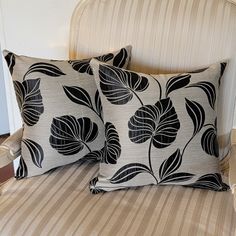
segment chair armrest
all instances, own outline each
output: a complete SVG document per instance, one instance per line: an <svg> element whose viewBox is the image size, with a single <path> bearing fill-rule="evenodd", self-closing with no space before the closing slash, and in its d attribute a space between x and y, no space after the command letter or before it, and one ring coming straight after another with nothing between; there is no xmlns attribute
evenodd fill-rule
<svg viewBox="0 0 236 236"><path fill-rule="evenodd" d="M21 128L4 141L0 146L0 168L1 168L9 164L21 154L21 143L23 131L23 128Z"/></svg>
<svg viewBox="0 0 236 236"><path fill-rule="evenodd" d="M230 186L232 190L232 192L234 195L234 202L235 212L236 210L236 145L235 143L232 147L231 152L230 162L229 169L229 180Z"/></svg>

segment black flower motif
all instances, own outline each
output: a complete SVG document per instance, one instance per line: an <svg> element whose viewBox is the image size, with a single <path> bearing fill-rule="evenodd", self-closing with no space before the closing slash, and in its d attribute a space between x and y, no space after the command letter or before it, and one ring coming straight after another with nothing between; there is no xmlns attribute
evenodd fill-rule
<svg viewBox="0 0 236 236"><path fill-rule="evenodd" d="M90 181L90 191L92 194L96 194L105 192L105 191L96 186L97 182L98 182L98 178L96 177Z"/></svg>
<svg viewBox="0 0 236 236"><path fill-rule="evenodd" d="M40 117L40 116L44 111L44 109L42 101L42 97L40 91L40 79L30 79L26 80L21 83L18 81L14 81L14 86L18 103L23 121L29 126L31 126L35 125L38 121Z"/></svg>
<svg viewBox="0 0 236 236"><path fill-rule="evenodd" d="M201 130L204 124L205 120L205 112L202 106L198 103L194 101L191 101L185 98L186 104L186 109L189 115L192 120L194 126L193 137Z"/></svg>
<svg viewBox="0 0 236 236"><path fill-rule="evenodd" d="M24 145L28 148L29 151L33 162L38 168L42 168L42 164L44 157L44 153L42 148L39 144L32 140L28 139L23 139L22 141Z"/></svg>
<svg viewBox="0 0 236 236"><path fill-rule="evenodd" d="M9 52L5 57L5 61L6 60L11 76L13 74L13 70L15 65L15 55L14 54Z"/></svg>
<svg viewBox="0 0 236 236"><path fill-rule="evenodd" d="M102 150L98 150L90 152L87 154L82 158L81 159L81 160L96 161L101 161L103 156L104 148L100 149Z"/></svg>
<svg viewBox="0 0 236 236"><path fill-rule="evenodd" d="M220 174L216 173L214 174L207 174L203 176L200 177L195 183L187 185L187 186L196 188L200 188L205 189L217 191L225 191L229 190L229 186L223 182Z"/></svg>
<svg viewBox="0 0 236 236"><path fill-rule="evenodd" d="M26 165L22 157L20 157L19 165L16 172L15 178L19 180L20 179L22 179L28 176L28 170Z"/></svg>
<svg viewBox="0 0 236 236"><path fill-rule="evenodd" d="M90 75L93 75L92 68L91 69L89 62L90 64L91 59L85 59L81 60L78 60L68 61L72 66L72 67L74 70L79 72L80 73L86 73Z"/></svg>
<svg viewBox="0 0 236 236"><path fill-rule="evenodd" d="M138 175L141 174L147 173L152 175L152 173L149 168L145 165L138 163L131 163L122 167L114 174L110 180L110 183L114 184L118 184L126 182L132 179Z"/></svg>
<svg viewBox="0 0 236 236"><path fill-rule="evenodd" d="M211 125L211 127L206 130L203 134L201 140L201 145L203 149L207 154L217 157L219 157L219 148L217 136L217 126L215 121L215 125Z"/></svg>
<svg viewBox="0 0 236 236"><path fill-rule="evenodd" d="M194 175L190 173L182 172L176 172L179 168L181 166L182 160L182 156L179 149L177 149L171 156L162 163L159 169L160 184L173 183L187 181L193 178Z"/></svg>
<svg viewBox="0 0 236 236"><path fill-rule="evenodd" d="M153 144L156 148L163 148L167 147L173 143L176 139L177 133L180 127L180 123L174 107L170 98L166 98L168 99L163 99L159 101L154 105L147 105L142 107L136 111L134 116L131 117L128 124L129 130L129 137L132 142L137 143L143 143L149 139L151 139Z"/></svg>
<svg viewBox="0 0 236 236"><path fill-rule="evenodd" d="M99 94L98 90L96 91L94 101L95 99L95 109L93 106L91 98L88 92L84 89L80 87L74 86L63 86L64 91L68 98L73 102L77 104L86 106L94 112L95 112L98 117L103 121L103 117L101 100Z"/></svg>
<svg viewBox="0 0 236 236"><path fill-rule="evenodd" d="M93 73L92 69L90 65L91 58L88 59L78 60L69 61L69 62L74 70L79 72L80 73L86 73L90 75L93 75ZM107 62L113 59L114 55L111 53L100 56L94 58L102 62Z"/></svg>
<svg viewBox="0 0 236 236"><path fill-rule="evenodd" d="M90 153L91 151L87 143L93 142L96 138L98 134L98 126L94 123L88 118L84 117L77 119L73 116L67 116L58 117L54 118L51 125L51 135L49 140L52 147L56 149L60 153L64 155L73 155L81 151L86 146Z"/></svg>
<svg viewBox="0 0 236 236"><path fill-rule="evenodd" d="M221 84L221 80L227 65L227 63L225 62L223 62L219 65L221 66L220 77L218 83L219 87Z"/></svg>
<svg viewBox="0 0 236 236"><path fill-rule="evenodd" d="M115 55L117 56L115 56L113 61L113 65L120 68L124 67L125 64L127 60L128 56L127 50L124 48L123 47L118 54Z"/></svg>
<svg viewBox="0 0 236 236"><path fill-rule="evenodd" d="M102 62L107 62L113 59L114 55L111 53L109 53L107 54L101 56L95 57L94 58Z"/></svg>
<svg viewBox="0 0 236 236"><path fill-rule="evenodd" d="M187 88L196 87L200 88L206 93L209 103L213 110L215 106L216 96L215 86L210 82L206 81L202 81L204 82L200 82L189 85Z"/></svg>
<svg viewBox="0 0 236 236"><path fill-rule="evenodd" d="M37 72L37 73L41 73L46 75L54 77L58 77L64 75L65 75L61 70L60 68L52 64L47 63L43 62L38 62L40 63L36 63L30 66L28 70L24 76L24 80L25 79L27 75Z"/></svg>
<svg viewBox="0 0 236 236"><path fill-rule="evenodd" d="M120 157L121 153L121 147L118 134L115 127L112 123L108 122L105 125L105 144L103 150L103 156L101 161L102 163L111 164L115 164L117 163L117 159Z"/></svg>
<svg viewBox="0 0 236 236"><path fill-rule="evenodd" d="M171 156L162 163L159 169L159 175L160 179L162 179L176 171L180 166L182 162L182 156L180 152L180 149L177 149Z"/></svg>
<svg viewBox="0 0 236 236"><path fill-rule="evenodd" d="M171 92L178 89L182 88L189 84L191 76L190 74L181 74L170 78L167 82L166 87L166 97L168 97Z"/></svg>
<svg viewBox="0 0 236 236"><path fill-rule="evenodd" d="M122 105L127 103L132 100L134 94L143 106L143 104L141 100L136 93L137 92L142 92L146 90L149 85L148 79L145 77L133 72L129 71L124 71L124 70L107 65L100 65L99 68L100 86L103 93L109 101L113 104L118 105Z"/></svg>
<svg viewBox="0 0 236 236"><path fill-rule="evenodd" d="M90 96L86 90L80 87L74 86L63 86L64 91L68 98L73 102L80 105L83 105L91 109L93 109L92 101L91 100Z"/></svg>

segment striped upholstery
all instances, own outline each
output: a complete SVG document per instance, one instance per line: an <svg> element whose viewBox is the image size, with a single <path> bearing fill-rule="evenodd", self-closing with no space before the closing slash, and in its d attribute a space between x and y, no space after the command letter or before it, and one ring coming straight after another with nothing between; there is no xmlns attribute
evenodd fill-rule
<svg viewBox="0 0 236 236"><path fill-rule="evenodd" d="M92 235L113 236L134 235L183 236L187 235L192 236L207 235L218 236L234 236L236 227L236 214L233 210L232 203L232 194L229 192L217 192L179 187L153 187L149 186L132 190L125 190L103 194L93 195L89 193L88 182L97 173L98 166L84 163L63 167L44 175L18 181L12 179L2 188L2 195L0 199L0 236L20 236L71 235L87 236Z"/></svg>
<svg viewBox="0 0 236 236"><path fill-rule="evenodd" d="M233 209L233 195L229 192L217 192L172 186L158 187L149 186L132 190L127 190L95 195L89 194L88 183L98 170L98 165L76 163L72 165L59 168L44 175L18 181L11 179L1 187L0 208L0 235L4 236L77 235L81 236L95 235L110 236L121 235L196 236L202 235L209 236L234 236L236 232L236 214ZM75 10L71 25L70 58L89 56L117 48L129 44L133 44L133 58L131 64L131 68L139 71L156 73L170 71L177 71L204 66L225 58L232 58L225 78L226 82L222 91L221 118L220 134L224 137L223 143L227 140L232 124L232 112L234 92L234 85L236 70L235 54L236 50L236 7L225 0L82 0ZM221 150L226 152L224 144Z"/></svg>
<svg viewBox="0 0 236 236"><path fill-rule="evenodd" d="M218 123L219 125L218 132L223 138L221 146L221 152L223 156L228 152L227 144L229 140L229 135L232 128L233 120L233 112L236 84L236 6L228 1L224 0L81 0L74 12L71 25L70 58L89 56L118 48L124 45L130 44L133 46L131 64L131 69L149 73L185 71L203 67L224 59L231 59L231 61L225 75L221 93L221 100Z"/></svg>

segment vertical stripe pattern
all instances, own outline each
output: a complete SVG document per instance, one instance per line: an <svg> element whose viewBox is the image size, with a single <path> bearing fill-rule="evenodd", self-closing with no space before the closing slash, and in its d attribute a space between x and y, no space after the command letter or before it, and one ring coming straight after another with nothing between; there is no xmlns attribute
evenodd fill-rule
<svg viewBox="0 0 236 236"><path fill-rule="evenodd" d="M234 102L236 86L236 46L235 42L236 38L236 6L229 1L223 0L108 0L83 0L78 5L74 12L71 23L70 52L71 58L92 56L96 54L105 52L116 49L129 44L133 45L130 68L134 70L153 74L171 72L186 71L201 68L226 59L231 59L222 82L220 106L218 120L218 134L229 136L233 124ZM229 151L228 138L226 143L220 150L222 156Z"/></svg>
<svg viewBox="0 0 236 236"><path fill-rule="evenodd" d="M233 208L233 195L229 192L218 192L173 186L148 186L135 189L117 191L103 194L94 195L89 192L88 183L98 170L98 165L86 163L76 163L72 165L59 168L45 175L17 181L13 179L6 183L2 188L2 194L0 198L0 235L7 236L35 236L56 235L54 236L75 235L85 236L94 235L101 235L105 236L115 235L119 236L134 235L150 235L177 236L188 235L195 236L199 235L230 236L234 236L236 227L236 214Z"/></svg>

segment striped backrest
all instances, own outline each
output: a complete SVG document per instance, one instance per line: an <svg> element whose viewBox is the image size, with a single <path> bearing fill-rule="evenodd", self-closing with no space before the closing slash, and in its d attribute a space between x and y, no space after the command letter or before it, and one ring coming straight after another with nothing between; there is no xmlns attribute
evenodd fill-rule
<svg viewBox="0 0 236 236"><path fill-rule="evenodd" d="M223 138L223 147L221 151L227 152L227 147L224 151L229 135L232 128L234 103L236 92L236 5L225 0L81 0L74 12L71 24L70 47L70 58L81 58L94 55L113 50L128 44L133 46L130 68L134 70L149 73L178 72L200 68L226 59L230 59L223 81L223 86L221 86L221 98L218 123L219 133Z"/></svg>

